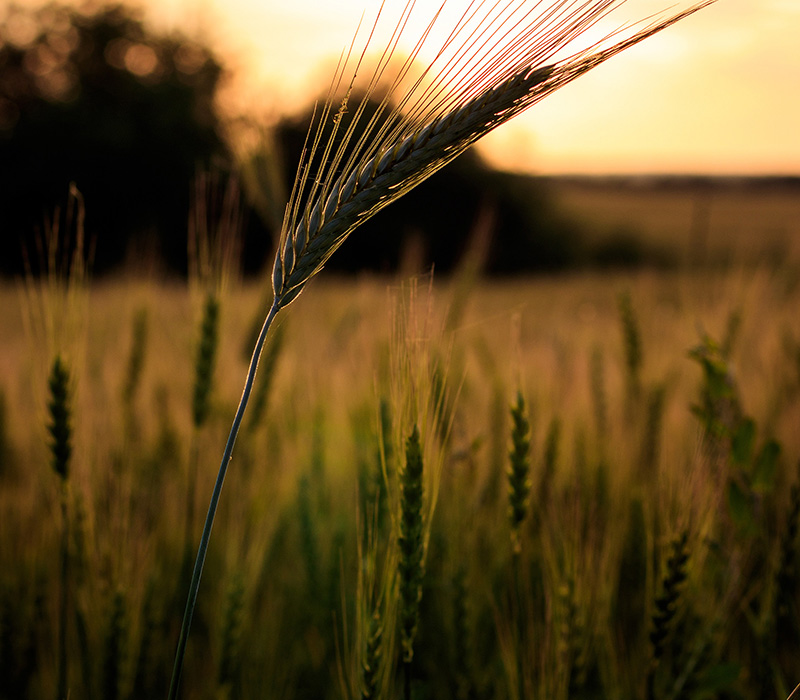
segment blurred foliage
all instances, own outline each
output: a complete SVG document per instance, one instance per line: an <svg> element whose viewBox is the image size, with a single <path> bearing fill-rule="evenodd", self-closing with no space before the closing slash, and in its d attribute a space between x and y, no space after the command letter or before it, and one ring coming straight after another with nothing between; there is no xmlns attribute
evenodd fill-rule
<svg viewBox="0 0 800 700"><path fill-rule="evenodd" d="M714 278L706 272L632 276L575 275L464 288L459 282L386 293L386 280L324 282L309 289L258 371L271 394L257 423L248 421L237 442L208 554L182 681L183 698L403 699L399 557L408 399L417 391L426 397L423 479L424 563L409 685L413 697L484 700L785 699L795 684L800 653L800 432L800 395L794 345L779 342L795 326L800 290L765 272L742 283L739 270ZM187 475L197 443L196 494L207 499L237 400L247 317L263 306L259 284L233 290L221 310L215 386L201 436L191 424L193 349L201 321L186 286L113 279L93 292L86 361L74 364L73 459L70 464L66 685L69 697L146 699L165 696L188 584L182 568L190 509ZM44 383L33 393L33 362L51 366L42 348L23 342L22 318L14 317L0 348L10 461L0 475L0 700L55 698L60 580L60 482L48 464ZM623 312L636 322L636 372L642 387L635 411L629 410L627 338L619 332ZM504 489L513 442L526 445L528 494ZM507 407L523 391L528 426L515 425ZM17 290L0 284L0 308L13 308ZM507 517L520 500L528 500L523 520ZM620 309L618 289L629 288L631 309ZM134 392L127 356L138 355ZM143 336L138 318L144 308L150 330ZM438 427L445 404L449 433ZM711 326L698 340L697 321ZM748 302L731 306L740 289Z"/></svg>
<svg viewBox="0 0 800 700"><path fill-rule="evenodd" d="M95 270L103 271L125 259L150 255L177 269L186 268L186 225L190 204L191 182L196 170L211 166L229 170L232 159L222 138L213 102L223 73L222 66L209 49L180 34L161 35L148 28L135 10L119 5L99 7L87 12L54 2L38 9L11 4L0 18L0 201L4 215L0 244L0 272L19 272L22 263L20 239L34 260L35 230L46 225L46 217L64 198L72 181L86 198L86 231L95 248Z"/></svg>

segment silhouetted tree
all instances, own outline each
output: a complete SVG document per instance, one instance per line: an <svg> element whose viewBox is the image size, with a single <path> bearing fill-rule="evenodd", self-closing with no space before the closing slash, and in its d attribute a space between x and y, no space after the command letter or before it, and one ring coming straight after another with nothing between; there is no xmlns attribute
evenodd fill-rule
<svg viewBox="0 0 800 700"><path fill-rule="evenodd" d="M153 255L173 270L186 271L186 238L193 179L197 172L212 167L224 174L234 166L213 105L223 68L209 49L181 35L160 35L146 28L138 13L122 5L106 6L88 13L56 3L34 10L11 4L0 18L0 273L18 273L23 267L22 249L35 250L35 232L66 198L73 181L85 201L85 233L94 250L94 270L105 271L121 264L127 256ZM437 270L449 271L463 254L479 210L489 206L495 214L488 260L489 271L501 273L563 267L574 261L576 234L555 211L545 189L538 180L494 172L471 150L356 231L353 239L330 260L330 267L344 271L396 269L412 240L422 266L435 263ZM275 193L290 190L310 119L309 113L280 122L273 134L279 157L270 160L282 169L283 188L268 183L269 196L260 198L251 186L251 198L262 217L246 216L247 232L243 245L246 271L258 271L273 242L282 213L283 197ZM256 156L249 165L251 173L264 168ZM362 125L378 105L370 103Z"/></svg>
<svg viewBox="0 0 800 700"><path fill-rule="evenodd" d="M18 272L21 264L21 243L32 249L34 233L57 204L65 202L70 182L75 182L86 203L86 236L94 242L95 269L103 270L120 263L131 248L158 252L172 268L186 268L186 231L192 180L196 171L211 166L229 168L230 156L219 132L213 101L222 73L221 65L207 48L180 35L158 35L147 29L136 12L123 6L106 6L88 14L64 5L53 4L34 10L11 4L0 21L0 272Z"/></svg>

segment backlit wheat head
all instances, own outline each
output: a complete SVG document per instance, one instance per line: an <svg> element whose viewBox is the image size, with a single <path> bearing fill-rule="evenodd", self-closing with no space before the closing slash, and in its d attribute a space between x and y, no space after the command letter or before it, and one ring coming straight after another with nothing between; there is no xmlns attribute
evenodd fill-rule
<svg viewBox="0 0 800 700"><path fill-rule="evenodd" d="M415 0L407 0L389 45L384 51L359 105L348 105L356 76L350 82L337 106L335 95L341 93L353 48L340 61L327 101L313 121L286 214L273 269L275 303L279 309L293 301L330 256L356 227L448 163L484 135L590 69L714 1L706 0L672 16L638 28L625 25L588 47L563 56L565 47L611 14L625 0L512 0L470 3L432 63L417 78L410 78L417 55L439 19L443 4L410 55L396 71L376 113L368 118L365 111L379 84L385 84L393 53L414 9ZM367 46L357 60L355 75L363 63ZM346 128L342 116L352 110L353 114ZM332 119L333 131L325 130ZM411 88L402 88L411 79Z"/></svg>

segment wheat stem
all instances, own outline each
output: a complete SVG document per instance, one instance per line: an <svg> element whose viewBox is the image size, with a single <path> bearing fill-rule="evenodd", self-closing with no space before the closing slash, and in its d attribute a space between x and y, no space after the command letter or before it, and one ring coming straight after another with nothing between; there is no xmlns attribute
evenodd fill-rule
<svg viewBox="0 0 800 700"><path fill-rule="evenodd" d="M665 641L671 630L673 621L678 611L677 609L682 590L682 584L686 581L689 555L688 544L688 531L684 530L679 536L672 541L670 546L671 552L666 563L666 570L662 577L661 586L662 590L655 601L655 608L652 614L652 628L650 633L651 651L651 661L646 680L646 691L648 700L652 700L655 696L655 673L665 651Z"/></svg>
<svg viewBox="0 0 800 700"><path fill-rule="evenodd" d="M113 594L110 604L103 648L104 648L103 662L101 672L101 689L103 700L117 700L124 695L124 685L123 671L127 631L126 608L126 601L122 592L118 590Z"/></svg>
<svg viewBox="0 0 800 700"><path fill-rule="evenodd" d="M189 590L168 696L169 700L176 700L188 636L190 629L214 519L228 466L241 423L253 386L262 349L272 323L281 307L276 299L267 314L252 355L243 391L224 450L219 470L212 494L196 558Z"/></svg>
<svg viewBox="0 0 800 700"><path fill-rule="evenodd" d="M70 374L60 355L54 359L48 381L50 397L48 408L51 420L47 427L51 437L50 447L52 468L59 478L61 516L60 579L59 612L58 625L57 700L66 697L68 684L67 625L69 594L69 541L70 537L69 522L69 465L72 452L72 428L70 420Z"/></svg>
<svg viewBox="0 0 800 700"><path fill-rule="evenodd" d="M381 658L383 650L383 627L379 610L376 609L369 622L364 659L361 668L361 686L360 695L363 700L376 700L378 696L380 676L379 678Z"/></svg>
<svg viewBox="0 0 800 700"><path fill-rule="evenodd" d="M411 673L411 665L413 657L413 646L419 623L419 609L422 593L425 552L422 509L423 503L423 467L422 452L418 427L415 425L406 442L406 465L401 477L401 520L398 541L400 556L398 564L401 624L401 641L403 650L404 692L406 700L410 699Z"/></svg>
<svg viewBox="0 0 800 700"><path fill-rule="evenodd" d="M635 404L641 392L641 372L643 360L641 333L637 316L632 301L630 292L626 291L618 297L618 304L625 355L627 391L626 397L628 414L633 416Z"/></svg>

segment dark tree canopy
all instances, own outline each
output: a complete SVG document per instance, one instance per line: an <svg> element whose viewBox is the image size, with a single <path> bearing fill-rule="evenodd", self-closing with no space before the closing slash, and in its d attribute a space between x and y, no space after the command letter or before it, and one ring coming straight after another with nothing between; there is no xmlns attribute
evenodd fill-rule
<svg viewBox="0 0 800 700"><path fill-rule="evenodd" d="M327 264L328 268L348 272L363 270L394 271L412 247L417 264L424 266L434 265L437 271L448 272L458 263L470 243L472 230L482 210L491 210L493 223L486 259L487 271L499 274L562 268L575 262L578 239L577 229L556 212L545 186L534 178L497 172L486 165L474 149L470 149L450 164L359 227ZM283 176L289 192L312 116L309 112L296 118L283 120L275 129L284 167ZM360 123L367 123L380 104L374 100L367 107ZM357 104L361 98L352 94L350 104ZM345 127L353 112L344 115Z"/></svg>
<svg viewBox="0 0 800 700"><path fill-rule="evenodd" d="M132 9L110 5L88 14L55 3L34 11L12 4L0 21L0 272L19 272L22 241L30 251L34 232L67 196L70 183L75 183L86 203L86 237L94 242L95 268L102 271L120 263L130 251L149 245L172 267L186 268L186 230L192 180L196 171L213 163L227 169L229 157L218 128L213 102L223 69L208 49L179 35L162 36L149 31Z"/></svg>
<svg viewBox="0 0 800 700"><path fill-rule="evenodd" d="M175 272L187 270L187 228L195 175L210 169L225 176L235 166L213 105L224 69L209 49L182 35L161 35L150 30L135 11L123 5L104 6L87 13L55 2L36 11L12 4L0 18L0 274L19 273L23 268L23 249L35 251L36 237L58 205L63 207L73 182L85 202L85 236L92 248L94 271L103 272L148 255ZM350 272L364 269L394 271L409 249L414 249L417 264L448 272L465 252L474 223L483 209L493 211L493 226L487 261L489 272L503 273L562 267L574 261L575 232L555 214L546 192L537 180L500 173L488 168L472 150L363 225L329 262L331 268ZM243 171L251 174L267 163L275 175L260 194L250 181L251 201L262 216L246 215L242 257L246 273L260 270L276 235L283 204L282 190L289 193L311 117L310 113L280 122L272 134L280 157L256 154ZM369 105L365 122L378 103Z"/></svg>

